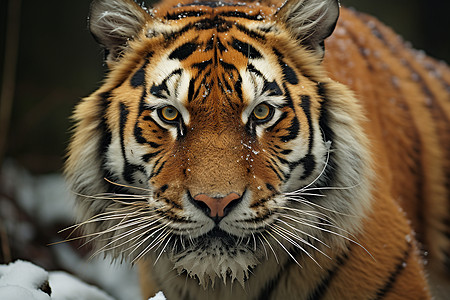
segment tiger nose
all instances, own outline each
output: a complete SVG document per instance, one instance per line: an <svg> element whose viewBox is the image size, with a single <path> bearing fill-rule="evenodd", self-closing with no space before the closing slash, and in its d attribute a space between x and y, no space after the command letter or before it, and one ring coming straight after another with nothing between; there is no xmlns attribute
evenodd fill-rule
<svg viewBox="0 0 450 300"><path fill-rule="evenodd" d="M194 197L193 198L197 207L198 207L207 215L214 219L216 222L219 221L229 213L243 198L238 194L233 192L224 197L211 197L205 194L199 194Z"/></svg>

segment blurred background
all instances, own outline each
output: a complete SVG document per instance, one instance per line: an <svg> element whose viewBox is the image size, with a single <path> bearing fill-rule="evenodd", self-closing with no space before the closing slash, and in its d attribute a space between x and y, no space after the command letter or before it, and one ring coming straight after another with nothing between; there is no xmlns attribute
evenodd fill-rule
<svg viewBox="0 0 450 300"><path fill-rule="evenodd" d="M58 239L58 230L72 223L69 219L70 209L60 197L68 197L61 189L63 181L60 175L69 138L71 123L69 117L76 103L99 87L105 70L102 60L102 53L87 29L87 17L90 0L69 1L65 0L0 0L0 93L1 97L0 130L0 264L19 258L31 260L46 268L55 269L71 269L61 263L61 255L49 252L48 244ZM417 49L422 49L429 55L441 60L450 61L450 20L446 1L438 0L377 0L342 0L340 4L374 15L401 35ZM61 218L50 218L52 222L44 222L49 218L45 211L51 212L59 203L66 207L52 214ZM42 201L55 197L56 204L41 205ZM35 213L39 206L43 212ZM146 1L147 5L151 7L151 1Z"/></svg>

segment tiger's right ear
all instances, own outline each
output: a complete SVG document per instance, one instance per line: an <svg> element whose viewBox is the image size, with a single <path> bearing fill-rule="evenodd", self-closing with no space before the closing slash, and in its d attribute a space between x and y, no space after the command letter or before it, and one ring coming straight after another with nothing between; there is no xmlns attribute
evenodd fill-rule
<svg viewBox="0 0 450 300"><path fill-rule="evenodd" d="M276 14L277 18L286 25L287 28L300 43L308 49L316 53L323 58L324 52L324 40L331 35L336 25L339 15L339 9L340 7L339 0L286 0L282 6Z"/></svg>
<svg viewBox="0 0 450 300"><path fill-rule="evenodd" d="M152 18L148 12L147 12L132 0L94 0L91 5L89 19L89 28L96 41L105 48L106 62L109 68L120 59L122 52L126 49L128 41L131 40L139 34L147 22L151 21Z"/></svg>

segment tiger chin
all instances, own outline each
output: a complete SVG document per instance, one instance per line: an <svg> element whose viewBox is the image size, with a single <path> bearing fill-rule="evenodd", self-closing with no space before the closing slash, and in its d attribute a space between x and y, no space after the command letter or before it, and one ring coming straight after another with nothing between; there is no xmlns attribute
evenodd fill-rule
<svg viewBox="0 0 450 300"><path fill-rule="evenodd" d="M390 30L371 17L341 7L336 0L253 1L246 3L234 1L166 1L149 10L130 0L95 0L90 7L89 29L104 50L108 73L101 87L78 104L73 117L75 124L65 169L68 184L76 196L79 225L96 250L139 265L142 290L145 300L161 289L168 299L431 299L430 286L437 297L448 284L450 244L449 238L450 124L449 70L447 66L409 48Z"/></svg>

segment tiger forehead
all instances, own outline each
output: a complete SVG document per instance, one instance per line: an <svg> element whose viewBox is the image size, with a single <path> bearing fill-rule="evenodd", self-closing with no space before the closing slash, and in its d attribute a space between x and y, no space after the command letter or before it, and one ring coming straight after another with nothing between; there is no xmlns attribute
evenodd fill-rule
<svg viewBox="0 0 450 300"><path fill-rule="evenodd" d="M244 3L229 1L230 2L214 1L183 1L172 1L172 4L170 1L166 4L153 10L154 16L160 19L167 20L178 20L204 17L211 18L217 17L234 18L238 18L250 20L261 20L259 21L270 19L276 11L275 6L271 7L264 5L262 5L258 2L248 3ZM173 3L177 3L174 6Z"/></svg>
<svg viewBox="0 0 450 300"><path fill-rule="evenodd" d="M272 47L267 42L267 32L260 29L262 23L271 27L272 22L262 22L263 17L262 11L248 6L222 4L222 6L182 6L173 7L164 13L160 12L160 18L166 19L166 24L173 24L177 31L177 38L166 42L167 47L162 56L159 69L166 69L171 65L175 68L181 68L169 74L183 70L188 72L190 78L189 82L185 81L180 87L184 86L182 95L187 95L187 103L200 99L203 103L217 100L226 98L231 106L231 102L243 102L242 83L245 71L251 69L255 72L258 68L262 74L274 69L267 66L275 61Z"/></svg>

